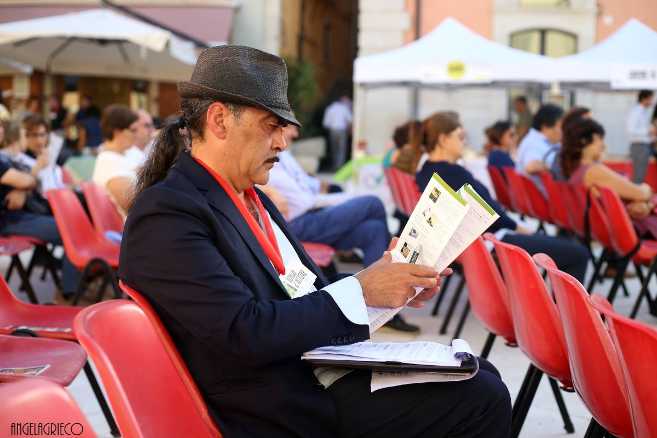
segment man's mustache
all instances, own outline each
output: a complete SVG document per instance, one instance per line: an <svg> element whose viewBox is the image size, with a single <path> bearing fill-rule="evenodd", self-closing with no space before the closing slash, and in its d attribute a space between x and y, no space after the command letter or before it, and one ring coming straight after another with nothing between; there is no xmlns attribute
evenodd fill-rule
<svg viewBox="0 0 657 438"><path fill-rule="evenodd" d="M278 156L276 156L271 158L267 160L266 159L266 163L276 163L280 161L280 160Z"/></svg>

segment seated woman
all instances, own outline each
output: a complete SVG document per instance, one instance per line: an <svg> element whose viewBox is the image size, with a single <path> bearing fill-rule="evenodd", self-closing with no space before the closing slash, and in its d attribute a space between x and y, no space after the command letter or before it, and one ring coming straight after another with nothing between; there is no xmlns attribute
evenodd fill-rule
<svg viewBox="0 0 657 438"><path fill-rule="evenodd" d="M18 126L3 122L4 137L0 147L0 235L17 235L34 237L45 242L61 245L62 241L53 217L47 213L47 204L36 202L38 196L35 192L37 185L37 175L44 161L38 162L31 170L21 170L21 165L13 162L7 152L19 150L20 130ZM79 273L66 257L64 257L62 267L62 293L65 298L72 296L77 286Z"/></svg>
<svg viewBox="0 0 657 438"><path fill-rule="evenodd" d="M484 147L484 151L488 154L488 165L501 169L505 167L515 168L515 163L512 157L512 153L514 153L517 145L515 129L511 123L507 121L498 121L484 131L487 138L487 143Z"/></svg>
<svg viewBox="0 0 657 438"><path fill-rule="evenodd" d="M605 148L604 139L605 132L603 127L593 119L582 118L572 123L564 136L561 155L561 163L563 172L571 184L582 184L586 187L595 190L595 186L602 186L607 187L616 192L626 203L627 210L640 234L650 234L653 238L657 238L657 216L652 212L655 206L652 200L653 194L651 187L647 183L637 184L633 183L627 178L611 169L601 162Z"/></svg>
<svg viewBox="0 0 657 438"><path fill-rule="evenodd" d="M105 189L124 218L133 199L136 176L134 167L125 154L127 150L133 146L135 139L134 134L137 128L134 123L138 120L138 115L125 105L109 105L103 112L101 122L102 133L105 141L102 145L102 150L97 157L92 178L94 182Z"/></svg>
<svg viewBox="0 0 657 438"><path fill-rule="evenodd" d="M467 170L456 162L461 158L464 145L463 139L464 131L457 119L447 113L435 113L423 122L425 147L429 155L428 159L416 176L417 183L421 190L425 188L434 173L439 174L454 190L458 190L464 183L469 183L490 206L501 216L487 231L497 234L502 241L519 246L532 254L542 252L547 254L554 259L558 267L572 275L581 282L584 278L589 258L589 254L585 247L578 243L564 238L550 236L539 233L535 233L516 223L492 197L484 185L479 181Z"/></svg>
<svg viewBox="0 0 657 438"><path fill-rule="evenodd" d="M393 135L394 147L388 150L384 156L383 163L384 168L394 167L402 171L413 175L417 170L423 151L421 146L422 132L421 122L414 120L406 123L396 128Z"/></svg>

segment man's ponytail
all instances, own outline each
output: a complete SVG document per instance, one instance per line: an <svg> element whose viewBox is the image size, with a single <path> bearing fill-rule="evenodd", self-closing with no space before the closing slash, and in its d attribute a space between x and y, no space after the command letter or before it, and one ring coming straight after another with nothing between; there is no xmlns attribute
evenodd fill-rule
<svg viewBox="0 0 657 438"><path fill-rule="evenodd" d="M135 193L135 198L146 189L164 179L170 169L174 165L182 151L191 146L192 138L202 138L207 109L213 102L212 100L191 98L181 100L182 115L177 119L167 121L156 139L152 149L144 164L138 171ZM188 135L183 135L184 131Z"/></svg>

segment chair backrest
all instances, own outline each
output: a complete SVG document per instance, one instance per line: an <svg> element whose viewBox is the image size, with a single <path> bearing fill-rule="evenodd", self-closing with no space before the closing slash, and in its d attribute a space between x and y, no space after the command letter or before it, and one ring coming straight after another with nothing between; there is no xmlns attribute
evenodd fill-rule
<svg viewBox="0 0 657 438"><path fill-rule="evenodd" d="M411 175L404 172L398 169L392 167L385 169L384 173L395 203L398 209L405 214L410 216L421 195L416 183L415 178Z"/></svg>
<svg viewBox="0 0 657 438"><path fill-rule="evenodd" d="M487 169L496 194L496 198L505 208L509 210L513 210L514 208L510 198L507 183L501 171L498 167L492 166L487 166Z"/></svg>
<svg viewBox="0 0 657 438"><path fill-rule="evenodd" d="M541 192L532 179L524 175L518 173L518 177L522 182L527 199L529 209L533 217L545 222L552 222L552 218L551 218L548 204L545 195Z"/></svg>
<svg viewBox="0 0 657 438"><path fill-rule="evenodd" d="M81 249L86 247L91 243L105 240L95 230L78 199L74 192L69 189L56 189L49 191L46 195L52 210L60 234L64 245L65 251L67 256L74 265L78 267L86 265L87 259L80 253Z"/></svg>
<svg viewBox="0 0 657 438"><path fill-rule="evenodd" d="M597 187L600 194L600 200L607 217L610 229L610 240L615 251L621 255L626 255L632 252L639 245L639 240L631 220L618 194L611 190L605 187Z"/></svg>
<svg viewBox="0 0 657 438"><path fill-rule="evenodd" d="M74 324L77 337L98 368L122 435L136 438L188 436L201 437L217 437L221 436L211 420L198 389L190 392L191 377L181 372L180 364L172 359L171 349L174 343L166 335L169 345L163 341L165 333L163 327L157 327L140 306L127 300L111 300L85 308L77 317Z"/></svg>
<svg viewBox="0 0 657 438"><path fill-rule="evenodd" d="M508 298L518 346L529 358L533 364L547 374L560 381L569 388L572 384L564 335L555 304L547 289L543 280L529 254L521 248L500 241L487 234L487 238L494 243L500 266L507 288Z"/></svg>
<svg viewBox="0 0 657 438"><path fill-rule="evenodd" d="M104 189L91 181L88 181L81 184L83 192L95 229L103 234L108 231L122 232L123 228L123 220L116 207Z"/></svg>
<svg viewBox="0 0 657 438"><path fill-rule="evenodd" d="M607 215L598 197L591 189L588 194L589 201L588 220L591 237L601 244L604 248L613 249L610 233L610 226L607 217Z"/></svg>
<svg viewBox="0 0 657 438"><path fill-rule="evenodd" d="M533 256L536 263L547 271L556 301L566 341L574 386L596 421L615 436L631 438L632 434L632 423L629 404L626 391L624 378L616 350L599 313L591 305L590 298L583 286L573 277L557 269L552 259L543 253Z"/></svg>
<svg viewBox="0 0 657 438"><path fill-rule="evenodd" d="M478 238L459 256L468 290L468 296L472 311L482 324L491 332L504 338L507 342L516 343L513 324L508 306L506 288L495 262L486 247L482 238Z"/></svg>
<svg viewBox="0 0 657 438"><path fill-rule="evenodd" d="M657 363L657 332L654 328L642 323L617 314L603 297L596 297L592 300L596 309L605 315L607 324L620 359L621 366L625 377L630 403L634 428L634 438L653 438L657 436L657 379L655 379L655 363Z"/></svg>
<svg viewBox="0 0 657 438"><path fill-rule="evenodd" d="M543 184L546 189L549 213L553 223L563 229L571 230L571 225L567 210L564 206L564 195L560 187L549 172L541 172L540 176Z"/></svg>
<svg viewBox="0 0 657 438"><path fill-rule="evenodd" d="M2 407L0 411L0 427L3 432L3 436L30 436L28 427L29 423L51 423L55 425L62 424L60 433L55 436L74 436L82 438L93 438L97 436L74 400L65 389L55 383L39 378L31 378L9 383L0 384L0 400L2 400ZM21 424L25 424L25 430L19 428Z"/></svg>
<svg viewBox="0 0 657 438"><path fill-rule="evenodd" d="M585 221L586 207L586 188L582 185L574 185L564 182L556 182L564 196L563 196L571 228L579 237L584 238L586 237Z"/></svg>
<svg viewBox="0 0 657 438"><path fill-rule="evenodd" d="M503 171L506 178L509 196L516 212L525 215L532 215L529 206L528 196L525 191L524 186L519 174L512 167L504 167Z"/></svg>

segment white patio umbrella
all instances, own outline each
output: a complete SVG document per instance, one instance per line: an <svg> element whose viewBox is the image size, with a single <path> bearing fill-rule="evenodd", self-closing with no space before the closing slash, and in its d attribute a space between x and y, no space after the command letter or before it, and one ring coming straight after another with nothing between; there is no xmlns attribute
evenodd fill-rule
<svg viewBox="0 0 657 438"><path fill-rule="evenodd" d="M80 12L0 24L0 57L30 65L48 73L59 74L103 76L170 81L186 80L190 77L197 55L193 43L181 39L168 31L107 9L95 9Z"/></svg>

